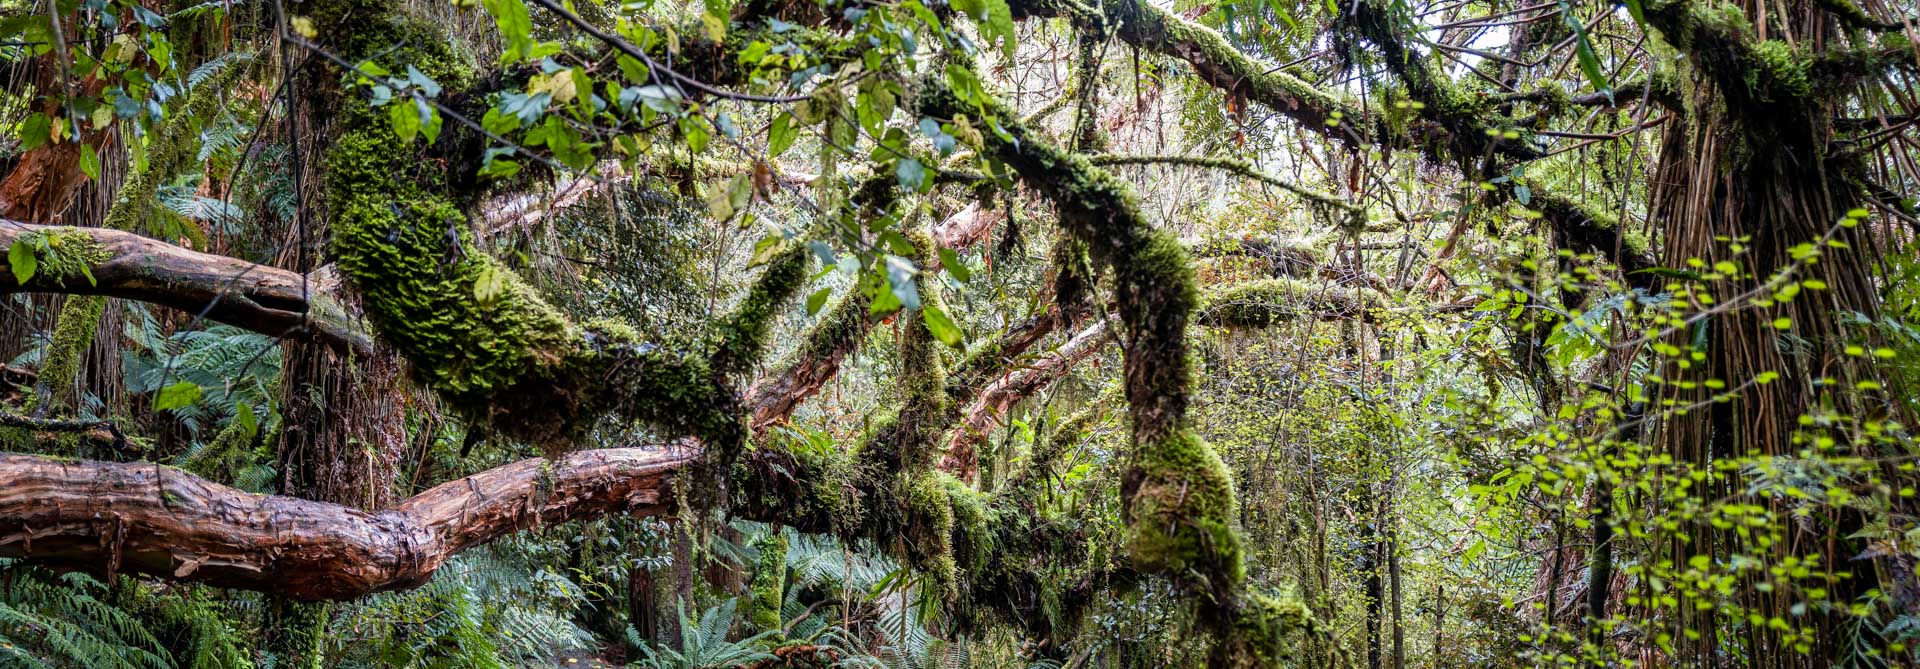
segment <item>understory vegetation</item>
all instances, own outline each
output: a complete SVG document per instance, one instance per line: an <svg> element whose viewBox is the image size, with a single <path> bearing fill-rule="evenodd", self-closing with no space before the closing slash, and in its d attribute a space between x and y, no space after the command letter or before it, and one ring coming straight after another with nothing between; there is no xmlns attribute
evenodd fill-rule
<svg viewBox="0 0 1920 669"><path fill-rule="evenodd" d="M887 669L1229 667L1920 667L1920 244L1920 4L1878 0L0 0L0 668L883 667Z"/></svg>

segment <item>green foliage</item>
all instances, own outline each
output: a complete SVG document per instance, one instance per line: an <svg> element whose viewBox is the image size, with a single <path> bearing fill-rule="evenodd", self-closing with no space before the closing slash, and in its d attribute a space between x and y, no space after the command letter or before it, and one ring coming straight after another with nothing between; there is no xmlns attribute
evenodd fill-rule
<svg viewBox="0 0 1920 669"><path fill-rule="evenodd" d="M34 568L7 564L1 565L7 577L0 588L0 657L24 667L49 668L66 666L114 669L169 669L168 652L140 617L113 602L106 585L79 572L57 575Z"/></svg>
<svg viewBox="0 0 1920 669"><path fill-rule="evenodd" d="M757 649L756 644L777 634L777 630L770 630L736 641L727 640L734 622L737 599L726 599L716 606L708 609L697 622L687 616L683 602L677 609L682 633L682 648L676 649L641 646L643 657L635 666L650 669L725 669L770 659L775 656Z"/></svg>

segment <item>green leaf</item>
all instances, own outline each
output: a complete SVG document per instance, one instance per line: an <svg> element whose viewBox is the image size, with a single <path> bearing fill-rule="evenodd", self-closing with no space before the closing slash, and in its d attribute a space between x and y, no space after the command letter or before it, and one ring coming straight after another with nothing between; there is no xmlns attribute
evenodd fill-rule
<svg viewBox="0 0 1920 669"><path fill-rule="evenodd" d="M943 267L958 280L964 282L970 280L970 272L955 251L947 248L940 248L938 253Z"/></svg>
<svg viewBox="0 0 1920 669"><path fill-rule="evenodd" d="M82 143L81 148L81 153L79 161L79 169L91 180L98 180L101 167L99 158L91 145Z"/></svg>
<svg viewBox="0 0 1920 669"><path fill-rule="evenodd" d="M628 82L634 84L647 84L650 80L650 68L637 59L627 55L620 55L616 61L619 69Z"/></svg>
<svg viewBox="0 0 1920 669"><path fill-rule="evenodd" d="M1595 89L1605 95L1611 104L1613 95L1612 88L1602 65L1589 39L1588 32L1573 10L1569 0L1562 0L1560 4L1564 20L1576 37L1576 54L1581 69Z"/></svg>
<svg viewBox="0 0 1920 669"><path fill-rule="evenodd" d="M50 123L48 117L42 113L36 113L23 120L18 128L19 146L19 152L23 153L34 149L48 141L50 137Z"/></svg>
<svg viewBox="0 0 1920 669"><path fill-rule="evenodd" d="M914 279L918 271L910 260L896 255L888 255L885 259L885 272L891 294L901 308L918 309L921 304L917 286ZM876 306L880 303L876 300Z"/></svg>
<svg viewBox="0 0 1920 669"><path fill-rule="evenodd" d="M17 239L11 246L8 253L8 260L11 270L19 285L25 285L37 272L38 258L30 242L26 239Z"/></svg>
<svg viewBox="0 0 1920 669"><path fill-rule="evenodd" d="M157 411L164 411L177 409L191 405L201 397L202 393L201 387L190 381L182 381L166 387L159 392L154 400L153 409Z"/></svg>
<svg viewBox="0 0 1920 669"><path fill-rule="evenodd" d="M1477 557L1485 551L1487 547L1485 540L1480 540L1468 548L1462 555L1461 560L1462 564L1468 563Z"/></svg>
<svg viewBox="0 0 1920 669"><path fill-rule="evenodd" d="M403 144L411 144L420 129L420 120L414 109L407 105L399 104L393 104L388 107L388 113L391 129Z"/></svg>
<svg viewBox="0 0 1920 669"><path fill-rule="evenodd" d="M418 118L420 131L426 138L428 144L433 144L437 139L442 127L443 121L438 112L423 99L416 97L414 101L415 110Z"/></svg>
<svg viewBox="0 0 1920 669"><path fill-rule="evenodd" d="M831 294L831 288L824 288L809 295L806 301L806 306L807 312L810 316L817 315Z"/></svg>
<svg viewBox="0 0 1920 669"><path fill-rule="evenodd" d="M251 405L245 401L236 405L234 421L249 440L258 433L258 422Z"/></svg>
<svg viewBox="0 0 1920 669"><path fill-rule="evenodd" d="M1630 15L1638 26L1644 30L1646 22L1646 18L1641 0L1624 0Z"/></svg>
<svg viewBox="0 0 1920 669"><path fill-rule="evenodd" d="M779 115L773 122L769 134L769 157L778 157L790 147L797 135L797 129L793 124L794 119L792 114L788 113Z"/></svg>
<svg viewBox="0 0 1920 669"><path fill-rule="evenodd" d="M496 24L506 45L501 57L501 62L509 64L523 60L532 60L537 49L532 36L532 23L529 9L523 0L482 0L483 8L495 18Z"/></svg>
<svg viewBox="0 0 1920 669"><path fill-rule="evenodd" d="M1012 60L1015 56L1018 45L1016 32L1013 23L1010 8L1006 0L982 0L987 15L979 27L980 33L989 43L1000 42L1007 59Z"/></svg>
<svg viewBox="0 0 1920 669"><path fill-rule="evenodd" d="M920 309L930 334L942 342L950 346L958 347L962 340L962 333L960 329L943 310L936 306L929 304Z"/></svg>
<svg viewBox="0 0 1920 669"><path fill-rule="evenodd" d="M912 192L920 192L927 181L926 168L916 160L909 158L903 158L896 162L895 173L901 187Z"/></svg>

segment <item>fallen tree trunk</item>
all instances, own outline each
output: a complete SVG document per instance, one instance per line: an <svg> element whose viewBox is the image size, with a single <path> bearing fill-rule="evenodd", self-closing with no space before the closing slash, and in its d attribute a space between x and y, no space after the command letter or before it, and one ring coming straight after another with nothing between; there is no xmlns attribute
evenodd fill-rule
<svg viewBox="0 0 1920 669"><path fill-rule="evenodd" d="M52 254L40 253L31 277L21 284L9 262L0 257L0 296L24 292L96 295L158 304L259 333L314 341L345 351L364 353L371 351L371 339L335 310L317 308L311 296L320 295L337 282L220 255L203 253L126 232L108 229L47 226L0 220L0 249L10 249L18 242L50 244Z"/></svg>
<svg viewBox="0 0 1920 669"><path fill-rule="evenodd" d="M424 584L437 568L458 552L526 528L618 513L653 515L669 511L672 474L700 457L698 449L624 448L576 452L553 459L526 459L434 487L388 510L372 513L337 504L248 493L163 465L60 460L30 456L0 456L0 555L60 567L152 575L166 579L273 593L300 600L342 600Z"/></svg>

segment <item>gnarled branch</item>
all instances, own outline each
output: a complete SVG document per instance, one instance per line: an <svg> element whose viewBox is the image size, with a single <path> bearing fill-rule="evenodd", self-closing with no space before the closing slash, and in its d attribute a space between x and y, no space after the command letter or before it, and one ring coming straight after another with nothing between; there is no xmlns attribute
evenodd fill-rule
<svg viewBox="0 0 1920 669"><path fill-rule="evenodd" d="M0 295L27 292L97 295L153 303L264 334L312 340L345 351L370 352L372 343L364 332L335 309L321 307L323 296L336 285L332 281L219 255L203 253L126 232L107 229L46 226L0 220L0 248L11 248L15 242L35 237L59 241L53 257L41 259L33 276L21 285L4 258L0 262L8 271L0 272Z"/></svg>
<svg viewBox="0 0 1920 669"><path fill-rule="evenodd" d="M83 566L111 573L136 573L218 586L275 593L302 600L351 599L372 593L418 586L457 552L525 528L616 513L655 514L668 510L670 476L699 455L691 450L627 448L576 452L553 460L528 459L434 487L388 510L372 513L337 504L243 492L161 464L55 460L30 456L0 456L0 551L0 555L66 567Z"/></svg>

